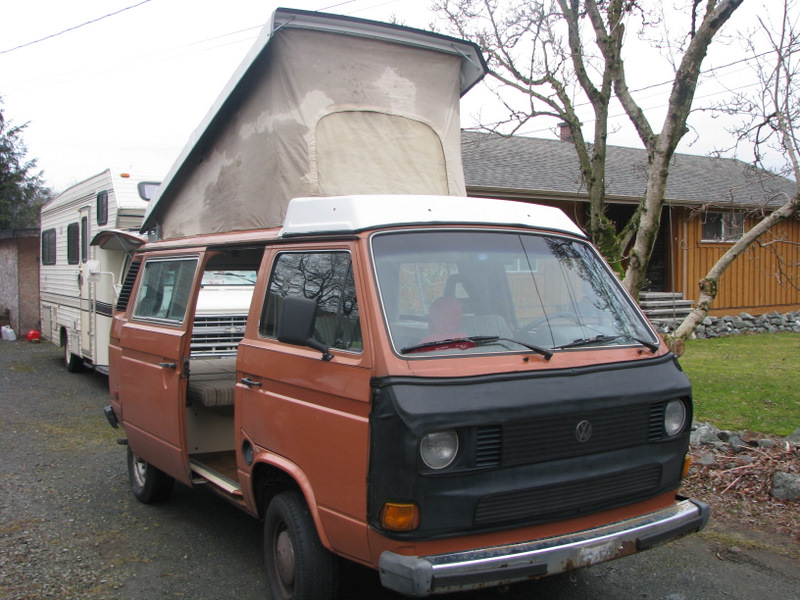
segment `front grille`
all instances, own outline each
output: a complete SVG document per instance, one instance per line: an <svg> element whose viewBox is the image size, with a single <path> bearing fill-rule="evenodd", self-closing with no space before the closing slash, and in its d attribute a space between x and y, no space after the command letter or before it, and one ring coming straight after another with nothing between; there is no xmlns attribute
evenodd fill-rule
<svg viewBox="0 0 800 600"><path fill-rule="evenodd" d="M644 405L610 408L583 413L573 413L507 423L503 424L503 466L511 466L537 463L615 450L647 443L650 406ZM591 437L586 441L580 442L575 432L582 421L588 421L591 425Z"/></svg>
<svg viewBox="0 0 800 600"><path fill-rule="evenodd" d="M658 403L652 405L650 411L648 438L649 441L656 441L665 438L664 423L665 412L667 401Z"/></svg>
<svg viewBox="0 0 800 600"><path fill-rule="evenodd" d="M191 343L191 356L209 356L236 355L238 344L244 337L247 315L227 315L229 316L196 317L193 325Z"/></svg>
<svg viewBox="0 0 800 600"><path fill-rule="evenodd" d="M660 485L661 467L657 464L649 464L637 468L585 479L485 496L478 501L473 522L478 527L512 523L531 522L566 518L604 510L623 503L628 504L647 497Z"/></svg>
<svg viewBox="0 0 800 600"><path fill-rule="evenodd" d="M475 464L476 468L483 468L496 466L500 464L502 449L502 443L503 439L501 425L493 425L478 427L476 434L476 457Z"/></svg>

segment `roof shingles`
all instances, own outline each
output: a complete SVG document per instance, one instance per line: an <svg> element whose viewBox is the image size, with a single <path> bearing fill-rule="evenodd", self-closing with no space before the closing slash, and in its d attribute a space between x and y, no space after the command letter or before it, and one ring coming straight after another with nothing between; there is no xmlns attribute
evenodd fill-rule
<svg viewBox="0 0 800 600"><path fill-rule="evenodd" d="M462 154L467 187L515 191L528 190L542 194L550 193L584 200L588 197L581 181L579 163L573 142L548 139L521 137L509 137L471 131L462 131ZM705 205L736 207L762 207L767 201L770 207L776 208L798 193L797 185L789 179L758 170L740 160L681 154L676 154L671 164L665 200L668 204ZM608 146L606 169L606 196L617 201L638 201L643 195L646 187L647 169L647 155L645 150L615 146Z"/></svg>

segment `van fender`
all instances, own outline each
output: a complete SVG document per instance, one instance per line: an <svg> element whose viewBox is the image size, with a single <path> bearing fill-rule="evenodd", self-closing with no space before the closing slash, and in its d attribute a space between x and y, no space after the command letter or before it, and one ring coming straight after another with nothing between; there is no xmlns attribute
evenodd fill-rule
<svg viewBox="0 0 800 600"><path fill-rule="evenodd" d="M259 478L253 478L253 474L260 470L260 466L268 466L279 470L292 480L303 495L312 517L322 545L329 551L333 551L321 519L312 486L302 469L296 464L282 456L265 450L258 450L255 455L250 477L250 496L255 500L258 496L256 487L259 483ZM256 510L260 511L261 507L256 506Z"/></svg>

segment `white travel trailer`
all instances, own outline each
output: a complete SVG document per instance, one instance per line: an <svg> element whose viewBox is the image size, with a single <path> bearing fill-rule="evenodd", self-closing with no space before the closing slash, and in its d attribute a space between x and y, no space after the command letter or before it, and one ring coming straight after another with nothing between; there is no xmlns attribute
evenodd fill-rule
<svg viewBox="0 0 800 600"><path fill-rule="evenodd" d="M129 256L144 240L138 233L148 203L159 184L159 178L136 178L131 174L106 170L70 187L44 206L41 211L40 307L42 336L63 347L67 370L74 372L86 364L101 372L108 372L108 344L112 313L124 274L130 262Z"/></svg>

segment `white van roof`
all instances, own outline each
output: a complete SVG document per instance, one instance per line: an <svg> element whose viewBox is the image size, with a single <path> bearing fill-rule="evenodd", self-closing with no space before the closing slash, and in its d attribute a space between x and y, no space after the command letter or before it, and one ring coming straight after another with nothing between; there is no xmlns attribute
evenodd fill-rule
<svg viewBox="0 0 800 600"><path fill-rule="evenodd" d="M389 226L417 224L471 224L526 227L562 232L582 237L586 237L579 227L561 210L557 208L515 201L467 197L441 196L373 196L360 196L316 197L295 198L289 204L284 224L278 236L283 237L313 234L354 232Z"/></svg>

